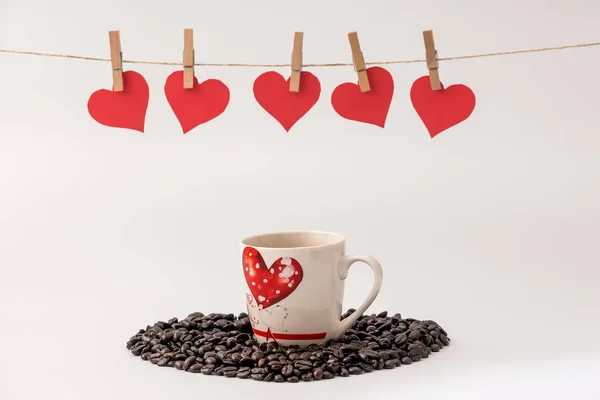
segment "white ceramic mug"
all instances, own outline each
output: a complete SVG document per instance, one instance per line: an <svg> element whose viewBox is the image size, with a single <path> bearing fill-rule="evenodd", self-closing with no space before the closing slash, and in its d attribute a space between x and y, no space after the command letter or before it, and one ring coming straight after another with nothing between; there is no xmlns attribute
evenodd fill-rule
<svg viewBox="0 0 600 400"><path fill-rule="evenodd" d="M348 328L366 311L378 294L382 284L383 274L379 262L370 256L345 256L345 239L341 234L313 231L295 231L291 232L271 233L248 237L242 240L241 247L243 270L247 285L246 302L248 313L257 342L263 342L273 340L283 345L290 345L294 344L305 347L312 343L322 344L331 339L339 339ZM360 260L372 268L374 275L374 282L370 293L362 305L348 317L340 321L344 291L344 286L350 265Z"/></svg>

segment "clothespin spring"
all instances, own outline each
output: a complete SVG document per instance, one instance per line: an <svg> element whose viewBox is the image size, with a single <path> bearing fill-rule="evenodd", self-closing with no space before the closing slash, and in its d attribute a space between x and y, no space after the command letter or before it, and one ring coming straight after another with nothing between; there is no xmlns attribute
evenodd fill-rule
<svg viewBox="0 0 600 400"><path fill-rule="evenodd" d="M293 61L294 53L291 53L291 61L292 69L290 69L294 72L301 73L302 71L302 69L294 69L293 67L294 63ZM302 67L303 63L303 53L301 53L300 56L301 60L300 64Z"/></svg>
<svg viewBox="0 0 600 400"><path fill-rule="evenodd" d="M195 64L195 48L192 52L192 64L190 65L184 65L183 68L194 68ZM183 53L185 54L185 50ZM185 56L184 57L185 59Z"/></svg>

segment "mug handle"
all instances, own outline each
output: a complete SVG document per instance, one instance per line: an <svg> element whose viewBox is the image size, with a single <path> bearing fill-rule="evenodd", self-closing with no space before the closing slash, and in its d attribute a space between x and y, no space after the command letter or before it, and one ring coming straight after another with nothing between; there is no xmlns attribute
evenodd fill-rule
<svg viewBox="0 0 600 400"><path fill-rule="evenodd" d="M339 265L338 272L340 279L345 280L348 274L350 266L356 262L361 261L370 266L374 275L374 280L372 288L367 298L359 308L348 317L338 322L337 326L334 327L331 339L339 339L369 307L377 296L382 285L383 277L383 272L380 263L374 258L370 256L354 256L344 256Z"/></svg>

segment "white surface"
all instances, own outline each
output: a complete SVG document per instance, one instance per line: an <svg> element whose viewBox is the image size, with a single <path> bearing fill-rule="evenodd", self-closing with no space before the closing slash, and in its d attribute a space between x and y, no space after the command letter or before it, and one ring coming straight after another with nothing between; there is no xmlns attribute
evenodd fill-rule
<svg viewBox="0 0 600 400"><path fill-rule="evenodd" d="M469 121L431 140L409 102L411 82L426 72L423 64L389 66L397 87L385 130L340 119L327 101L336 84L357 78L351 67L313 70L322 81L322 100L288 135L254 102L251 83L265 68L196 68L198 78L218 77L228 83L233 97L224 115L184 136L163 95L163 84L172 67L128 65L146 76L151 92L146 134L100 127L87 115L86 102L92 91L112 84L109 63L0 54L0 341L0 397L4 400L188 399L273 398L305 399L311 396L382 399L599 399L600 362L599 274L600 200L600 118L595 67L600 64L600 48L445 62L439 71L443 82L468 84L478 96L478 106ZM0 48L108 57L108 29L120 29L126 59L181 60L183 28L194 27L197 62L289 62L294 30L305 30L304 62L350 62L346 32L358 30L366 60L423 58L422 30L434 28L440 57L599 41L600 4L595 0L568 2L530 1L348 1L147 1L0 1ZM242 311L244 286L237 241L248 234L289 229L333 230L348 236L348 252L373 254L384 265L383 291L370 309L400 311L406 316L437 320L453 338L451 346L418 365L351 378L291 386L200 376L156 367L133 357L124 348L126 340L145 324L194 311ZM348 279L345 307L356 306L369 290L371 274L366 266L353 268Z"/></svg>

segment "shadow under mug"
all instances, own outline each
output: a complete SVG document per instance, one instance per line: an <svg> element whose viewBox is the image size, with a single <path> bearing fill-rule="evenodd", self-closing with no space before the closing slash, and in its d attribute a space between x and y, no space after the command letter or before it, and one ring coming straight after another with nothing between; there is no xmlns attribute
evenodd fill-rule
<svg viewBox="0 0 600 400"><path fill-rule="evenodd" d="M283 345L297 345L305 347L312 343L323 344L332 339L339 339L366 310L372 303L380 291L383 277L382 269L378 261L369 256L345 255L345 239L341 234L315 231L291 231L257 235L244 238L241 243L242 265L247 285L246 298L246 306L256 340L260 343L273 340ZM347 318L340 320L341 316L345 282L350 266L359 260L370 266L374 274L373 286L368 296L361 306Z"/></svg>

